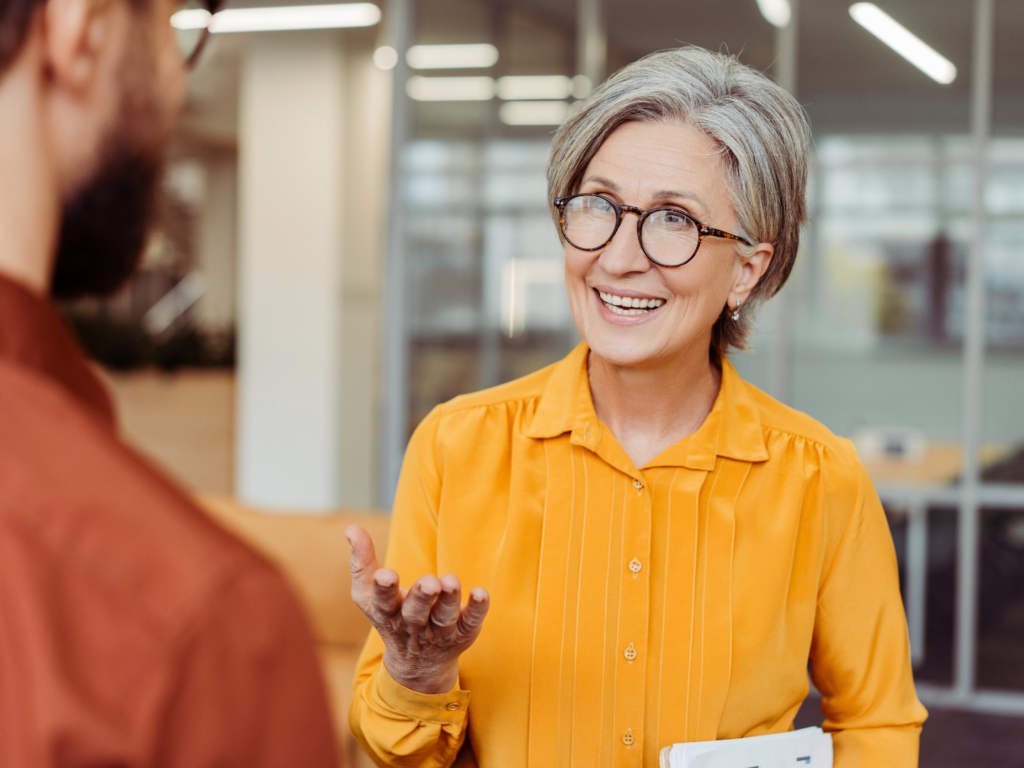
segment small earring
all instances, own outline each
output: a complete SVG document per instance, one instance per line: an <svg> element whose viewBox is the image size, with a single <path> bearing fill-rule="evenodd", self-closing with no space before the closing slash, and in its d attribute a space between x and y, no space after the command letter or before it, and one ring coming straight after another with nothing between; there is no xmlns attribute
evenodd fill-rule
<svg viewBox="0 0 1024 768"><path fill-rule="evenodd" d="M743 301L738 301L736 306L730 316L732 321L738 321L740 317L740 307Z"/></svg>

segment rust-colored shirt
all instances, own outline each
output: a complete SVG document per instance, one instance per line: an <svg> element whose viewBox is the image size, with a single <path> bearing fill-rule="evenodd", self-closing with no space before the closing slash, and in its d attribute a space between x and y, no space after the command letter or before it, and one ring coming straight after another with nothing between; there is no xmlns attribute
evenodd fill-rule
<svg viewBox="0 0 1024 768"><path fill-rule="evenodd" d="M116 438L111 400L48 303L0 277L0 766L7 768L74 768L80 766L223 768L337 768L337 756L323 685L306 616L278 573L271 566L209 521L188 499Z"/></svg>

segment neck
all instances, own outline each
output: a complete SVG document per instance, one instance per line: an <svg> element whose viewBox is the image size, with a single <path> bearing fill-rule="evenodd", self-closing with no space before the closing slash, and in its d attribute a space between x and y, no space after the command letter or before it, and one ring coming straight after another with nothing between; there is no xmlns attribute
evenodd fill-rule
<svg viewBox="0 0 1024 768"><path fill-rule="evenodd" d="M641 467L668 447L698 430L712 409L721 385L721 372L710 362L709 347L703 340L676 356L645 367L621 366L610 363L591 351L588 360L588 372L592 396L597 415L610 429L636 466Z"/></svg>
<svg viewBox="0 0 1024 768"><path fill-rule="evenodd" d="M39 296L48 295L61 211L60 191L46 145L39 77L26 63L27 56L21 56L8 71L0 75L0 179L4 179L0 187L0 275L20 283Z"/></svg>

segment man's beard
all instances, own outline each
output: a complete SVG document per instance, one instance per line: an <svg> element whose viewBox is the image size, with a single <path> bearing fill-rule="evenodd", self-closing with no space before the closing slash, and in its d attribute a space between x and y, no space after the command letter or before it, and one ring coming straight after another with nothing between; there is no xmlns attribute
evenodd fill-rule
<svg viewBox="0 0 1024 768"><path fill-rule="evenodd" d="M134 45L126 54L121 73L122 95L117 119L112 125L101 148L100 165L94 176L64 203L51 292L55 299L109 296L121 288L133 274L141 259L156 212L158 184L163 170L163 145L159 105L153 94L154 83L152 54L144 34L133 38Z"/></svg>
<svg viewBox="0 0 1024 768"><path fill-rule="evenodd" d="M127 282L140 262L156 208L156 192L162 164L159 158L146 156L143 152L131 153L114 149L98 173L64 205L51 293L55 299L74 299L86 296L103 297L113 294Z"/></svg>

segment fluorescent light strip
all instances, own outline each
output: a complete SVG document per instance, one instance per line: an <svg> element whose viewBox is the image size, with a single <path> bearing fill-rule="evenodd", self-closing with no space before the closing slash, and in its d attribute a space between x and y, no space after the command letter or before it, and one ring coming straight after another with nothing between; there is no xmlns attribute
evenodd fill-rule
<svg viewBox="0 0 1024 768"><path fill-rule="evenodd" d="M499 116L503 123L510 125L560 125L567 117L569 113L569 104L564 101L510 101L500 107Z"/></svg>
<svg viewBox="0 0 1024 768"><path fill-rule="evenodd" d="M207 27L211 15L209 11L205 9L187 9L176 12L171 18L171 23L174 28L181 31L200 30Z"/></svg>
<svg viewBox="0 0 1024 768"><path fill-rule="evenodd" d="M406 92L413 100L424 101L485 101L493 98L495 91L494 79L487 77L432 77L412 76L406 82Z"/></svg>
<svg viewBox="0 0 1024 768"><path fill-rule="evenodd" d="M901 56L940 84L950 84L956 79L957 72L956 66L875 5L867 2L858 2L849 7L849 13L855 21Z"/></svg>
<svg viewBox="0 0 1024 768"><path fill-rule="evenodd" d="M556 75L552 76L508 76L497 79L497 94L501 99L510 100L564 99L572 95L574 90L574 84L572 79L564 76Z"/></svg>
<svg viewBox="0 0 1024 768"><path fill-rule="evenodd" d="M373 3L347 3L343 4L229 9L218 12L210 22L210 32L215 33L228 33L345 28L373 26L381 21L381 10ZM173 26L179 30L198 29L205 27L210 14L202 10L184 10L173 15L171 21Z"/></svg>
<svg viewBox="0 0 1024 768"><path fill-rule="evenodd" d="M788 26L790 22L792 13L790 4L788 0L757 0L758 7L766 20L774 26L778 28L784 28Z"/></svg>
<svg viewBox="0 0 1024 768"><path fill-rule="evenodd" d="M440 69L485 68L493 66L498 61L498 50L491 44L463 44L461 45L419 45L410 47L406 53L406 61L412 69Z"/></svg>

